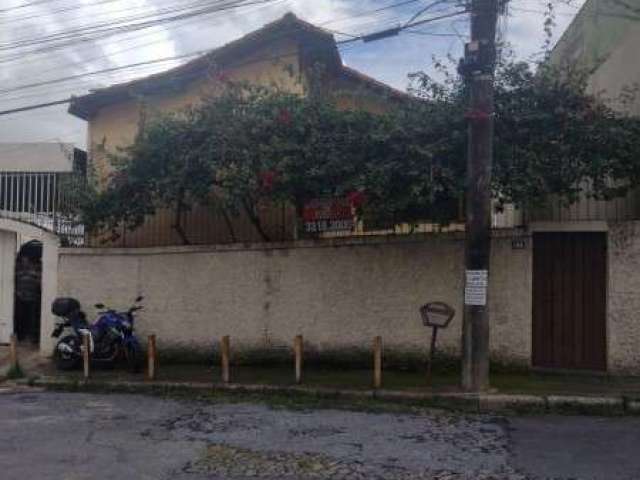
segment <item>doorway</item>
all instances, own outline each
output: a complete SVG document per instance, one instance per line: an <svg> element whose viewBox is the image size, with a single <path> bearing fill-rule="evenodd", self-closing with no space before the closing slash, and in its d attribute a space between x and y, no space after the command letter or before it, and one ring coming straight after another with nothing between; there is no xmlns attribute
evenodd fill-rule
<svg viewBox="0 0 640 480"><path fill-rule="evenodd" d="M42 257L43 247L41 242L37 240L31 240L22 245L16 257L15 270L14 330L19 341L31 343L35 345L39 344L40 339L41 321L42 275Z"/></svg>
<svg viewBox="0 0 640 480"><path fill-rule="evenodd" d="M532 343L534 367L557 369L573 369L599 371L606 371L606 309L607 243L606 233L596 232L546 232L533 234L533 338Z"/></svg>

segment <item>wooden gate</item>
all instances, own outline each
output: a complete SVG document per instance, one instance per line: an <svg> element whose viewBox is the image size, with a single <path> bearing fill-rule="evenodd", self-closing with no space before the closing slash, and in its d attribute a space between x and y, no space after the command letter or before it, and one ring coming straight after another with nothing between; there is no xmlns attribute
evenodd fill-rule
<svg viewBox="0 0 640 480"><path fill-rule="evenodd" d="M607 274L606 233L583 232L555 233L535 233L533 237L533 367L563 369L606 370L606 280Z"/></svg>

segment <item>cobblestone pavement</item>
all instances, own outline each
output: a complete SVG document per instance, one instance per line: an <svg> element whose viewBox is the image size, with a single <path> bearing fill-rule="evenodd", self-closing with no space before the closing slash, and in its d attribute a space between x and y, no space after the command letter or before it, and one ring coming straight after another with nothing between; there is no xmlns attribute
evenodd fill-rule
<svg viewBox="0 0 640 480"><path fill-rule="evenodd" d="M578 478L571 469L573 463L582 465L585 479L627 480L640 478L640 463L621 452L611 460L617 464L608 469L605 456L591 469L589 459L598 457L595 443L583 458L578 458L583 441L579 436L564 444L562 435L571 435L572 429L580 426L580 435L595 438L594 433L614 450L616 440L634 441L628 449L638 451L640 424L636 419L596 419L593 426L580 417L564 417L562 421L549 417L509 418L475 415L455 415L432 411L409 414L369 413L335 410L286 410L251 404L207 404L133 395L104 395L42 392L38 393L0 393L0 479L5 480L155 479L208 480L284 479L521 480L539 478ZM563 422L568 429L554 431L554 425ZM544 456L544 444L553 445L553 450ZM563 456L553 459L556 450L563 450Z"/></svg>

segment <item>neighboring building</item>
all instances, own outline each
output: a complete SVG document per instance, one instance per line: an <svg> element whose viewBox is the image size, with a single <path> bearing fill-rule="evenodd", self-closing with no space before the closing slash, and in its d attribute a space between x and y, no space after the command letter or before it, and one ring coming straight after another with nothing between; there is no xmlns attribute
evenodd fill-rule
<svg viewBox="0 0 640 480"><path fill-rule="evenodd" d="M638 47L640 43L640 0L587 0L553 49L551 60L556 65L587 69L590 73L588 90L621 114L640 115L640 61L638 61ZM640 192L634 191L624 197L608 201L601 201L587 198L568 207L563 207L556 203L547 210L533 213L531 220L587 221L614 221L635 220L640 218Z"/></svg>
<svg viewBox="0 0 640 480"><path fill-rule="evenodd" d="M0 217L14 219L35 225L60 235L64 243L68 241L75 243L81 242L83 238L82 228L73 224L70 218L64 217L64 211L71 197L72 179L82 179L86 178L87 160L86 153L70 144L54 143L0 143Z"/></svg>
<svg viewBox="0 0 640 480"><path fill-rule="evenodd" d="M587 0L569 27L565 31L552 52L551 61L558 65L566 65L584 68L591 72L589 88L591 93L597 95L614 108L624 113L640 114L640 94L629 104L622 104L618 98L625 90L638 88L640 84L640 62L638 62L638 47L640 43L640 0Z"/></svg>
<svg viewBox="0 0 640 480"><path fill-rule="evenodd" d="M58 267L52 268L52 259L57 262L57 244L82 246L84 235L83 228L69 216L67 207L72 198L71 189L80 182L84 182L86 171L86 153L70 144L48 143L0 143L0 343L8 342L10 335L15 332L35 338L42 336L46 338L51 332L39 332L39 325L41 316L48 324L49 305L55 292L55 281ZM42 284L44 293L42 303L34 298L28 309L24 309L24 292L18 292L18 297L14 298L15 277L25 278L15 270L18 252L24 252L29 244L39 244L38 268L44 263L49 266L44 271L42 279L38 275L37 282ZM42 254L44 241L47 254ZM19 291L22 282L18 282Z"/></svg>

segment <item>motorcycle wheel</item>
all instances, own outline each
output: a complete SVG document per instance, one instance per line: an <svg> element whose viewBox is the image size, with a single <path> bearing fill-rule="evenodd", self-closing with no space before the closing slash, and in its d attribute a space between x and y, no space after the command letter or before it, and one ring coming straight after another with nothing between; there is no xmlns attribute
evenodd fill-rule
<svg viewBox="0 0 640 480"><path fill-rule="evenodd" d="M129 344L125 346L125 356L128 368L132 373L139 373L141 369L141 363L142 359L139 350L133 345Z"/></svg>
<svg viewBox="0 0 640 480"><path fill-rule="evenodd" d="M79 365L81 360L80 351L80 341L77 336L69 335L62 338L56 345L54 353L54 359L57 368L61 370L71 370L75 368ZM60 344L65 344L71 348L73 352L66 352L62 351L58 348Z"/></svg>

